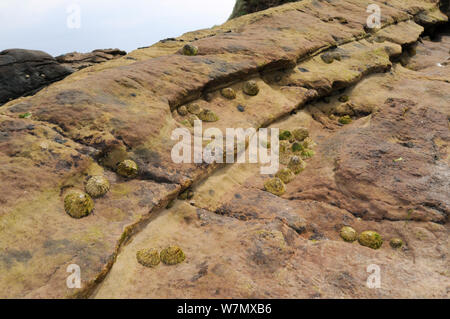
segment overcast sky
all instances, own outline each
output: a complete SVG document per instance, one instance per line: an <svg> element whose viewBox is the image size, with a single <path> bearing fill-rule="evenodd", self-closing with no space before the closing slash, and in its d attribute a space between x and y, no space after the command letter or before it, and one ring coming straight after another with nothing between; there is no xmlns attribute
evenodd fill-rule
<svg viewBox="0 0 450 319"><path fill-rule="evenodd" d="M119 48L128 52L142 46L147 46L165 38L178 36L186 32L209 27L225 22L231 13L236 0L0 0L0 51L9 48L18 48L42 50L54 56L74 51L87 52L97 49L110 48Z"/></svg>

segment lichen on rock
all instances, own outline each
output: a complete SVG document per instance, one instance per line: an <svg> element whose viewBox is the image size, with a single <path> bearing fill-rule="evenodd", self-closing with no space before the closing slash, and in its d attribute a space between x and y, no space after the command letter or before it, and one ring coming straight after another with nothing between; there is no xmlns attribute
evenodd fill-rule
<svg viewBox="0 0 450 319"><path fill-rule="evenodd" d="M87 182L85 188L86 191L91 197L96 198L100 197L104 195L108 192L110 188L110 184L107 178L103 176L92 176Z"/></svg>
<svg viewBox="0 0 450 319"><path fill-rule="evenodd" d="M64 208L67 214L74 218L82 218L88 216L92 211L94 207L94 203L91 197L87 194L81 191L77 190L72 190L65 196L64 201Z"/></svg>
<svg viewBox="0 0 450 319"><path fill-rule="evenodd" d="M160 258L163 263L167 265L173 265L178 264L184 261L186 257L182 249L176 246L169 246L161 251L160 254Z"/></svg>
<svg viewBox="0 0 450 319"><path fill-rule="evenodd" d="M377 232L368 230L370 231L365 231L360 234L358 238L358 242L363 246L365 246L374 249L378 249L382 246L383 242L382 238Z"/></svg>
<svg viewBox="0 0 450 319"><path fill-rule="evenodd" d="M160 255L157 249L149 248L151 249L144 249L137 251L136 256L138 262L143 266L152 268L157 266L160 262Z"/></svg>

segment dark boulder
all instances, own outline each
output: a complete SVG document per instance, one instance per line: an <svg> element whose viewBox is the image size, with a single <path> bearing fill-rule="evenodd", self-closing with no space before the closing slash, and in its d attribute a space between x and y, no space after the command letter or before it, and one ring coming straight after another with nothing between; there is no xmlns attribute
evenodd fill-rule
<svg viewBox="0 0 450 319"><path fill-rule="evenodd" d="M66 67L61 65L51 56L44 52L31 50L17 49L10 49L0 52L0 106L10 100L26 95L30 95L35 93L50 83L60 80L72 73L73 71Z"/></svg>
<svg viewBox="0 0 450 319"><path fill-rule="evenodd" d="M72 68L75 72L85 68L96 64L105 62L126 55L126 52L118 49L103 49L101 50L95 50L89 53L81 53L75 52L69 53L56 57L56 60L64 66Z"/></svg>
<svg viewBox="0 0 450 319"><path fill-rule="evenodd" d="M268 9L269 8L281 5L286 3L298 1L300 0L236 0L234 8L230 18L231 19L244 15Z"/></svg>

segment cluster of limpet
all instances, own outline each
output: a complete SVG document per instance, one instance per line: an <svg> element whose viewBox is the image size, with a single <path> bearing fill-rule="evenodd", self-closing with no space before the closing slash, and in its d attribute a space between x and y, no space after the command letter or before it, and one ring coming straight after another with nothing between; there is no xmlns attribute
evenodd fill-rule
<svg viewBox="0 0 450 319"><path fill-rule="evenodd" d="M219 120L219 118L216 113L208 109L203 109L197 103L193 103L186 106L181 106L177 108L178 115L185 117L185 119L181 123L187 126L194 126L194 121L199 120L206 122L215 122Z"/></svg>
<svg viewBox="0 0 450 319"><path fill-rule="evenodd" d="M282 168L276 173L274 178L267 180L264 185L264 189L269 192L278 196L280 196L284 194L286 190L286 184L290 183L292 180L306 168L306 164L303 158L310 158L315 154L310 148L315 145L310 137L307 128L300 127L292 131L286 130L282 130L279 135L279 141L280 163L287 166Z"/></svg>
<svg viewBox="0 0 450 319"><path fill-rule="evenodd" d="M137 261L142 265L146 267L152 268L158 266L162 260L162 262L167 265L175 265L180 263L184 261L186 257L182 249L176 246L169 246L158 253L158 250L153 248L148 249L144 249L137 251L136 256Z"/></svg>
<svg viewBox="0 0 450 319"><path fill-rule="evenodd" d="M340 231L340 236L344 241L349 242L353 242L357 240L360 245L374 249L378 249L383 245L383 240L380 234L374 231L370 230L364 231L360 234L357 233L356 230L349 226L343 226ZM403 243L402 239L398 238L392 238L390 241L390 245L393 249L397 249L403 247Z"/></svg>

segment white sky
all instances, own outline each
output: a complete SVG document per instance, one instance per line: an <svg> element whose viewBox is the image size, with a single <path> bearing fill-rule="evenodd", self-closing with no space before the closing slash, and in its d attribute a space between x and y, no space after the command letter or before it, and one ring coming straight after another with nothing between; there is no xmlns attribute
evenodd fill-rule
<svg viewBox="0 0 450 319"><path fill-rule="evenodd" d="M186 32L204 28L208 28L225 22L231 14L235 0L0 0L0 51L10 48L19 48L41 50L55 56L73 51L88 52L95 49L114 48L119 48L128 52L142 46L147 46L165 38L178 36ZM80 18L81 28L69 28L67 22L69 18L68 7L76 3L81 10Z"/></svg>

